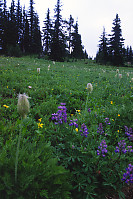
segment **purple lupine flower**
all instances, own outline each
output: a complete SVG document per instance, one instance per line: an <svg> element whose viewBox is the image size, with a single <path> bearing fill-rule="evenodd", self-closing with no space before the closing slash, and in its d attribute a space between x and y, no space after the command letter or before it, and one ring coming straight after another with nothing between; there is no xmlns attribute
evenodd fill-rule
<svg viewBox="0 0 133 199"><path fill-rule="evenodd" d="M102 134L104 133L102 123L99 123L99 127L97 129L97 133Z"/></svg>
<svg viewBox="0 0 133 199"><path fill-rule="evenodd" d="M64 121L66 124L67 120L67 113L66 112L67 108L65 107L65 103L61 103L61 106L58 107L58 109L57 113L52 114L52 120L55 120L56 121L55 124L62 124Z"/></svg>
<svg viewBox="0 0 133 199"><path fill-rule="evenodd" d="M91 109L89 107L88 110L89 114L91 111Z"/></svg>
<svg viewBox="0 0 133 199"><path fill-rule="evenodd" d="M133 152L132 146L127 146L128 152Z"/></svg>
<svg viewBox="0 0 133 199"><path fill-rule="evenodd" d="M132 128L127 128L129 127L125 126L125 133L128 137L130 141L133 141L133 133Z"/></svg>
<svg viewBox="0 0 133 199"><path fill-rule="evenodd" d="M100 144L100 146L98 146L99 151L98 149L97 151L97 155L105 157L105 154L108 152L106 148L107 148L107 146L105 140L103 140Z"/></svg>
<svg viewBox="0 0 133 199"><path fill-rule="evenodd" d="M133 183L133 166L131 163L130 165L129 163L128 168L126 168L126 173L123 174L122 182L123 181L125 181L125 183Z"/></svg>
<svg viewBox="0 0 133 199"><path fill-rule="evenodd" d="M118 142L118 146L116 146L116 150L115 151L116 153L120 153L121 152L125 154L127 152L126 147L126 145L125 140L120 140L122 141Z"/></svg>
<svg viewBox="0 0 133 199"><path fill-rule="evenodd" d="M82 136L83 136L87 137L88 133L89 133L86 125L83 123L81 126L80 132L82 132L81 135Z"/></svg>
<svg viewBox="0 0 133 199"><path fill-rule="evenodd" d="M105 121L106 125L110 125L109 118L105 118Z"/></svg>
<svg viewBox="0 0 133 199"><path fill-rule="evenodd" d="M79 119L74 119L69 121L72 122L68 125L71 126L76 126L74 127L78 128L78 124L76 123L78 120Z"/></svg>

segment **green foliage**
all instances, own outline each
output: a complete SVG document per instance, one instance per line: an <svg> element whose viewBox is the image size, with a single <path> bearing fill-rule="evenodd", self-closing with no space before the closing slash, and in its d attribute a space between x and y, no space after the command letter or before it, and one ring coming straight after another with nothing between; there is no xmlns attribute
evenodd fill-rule
<svg viewBox="0 0 133 199"><path fill-rule="evenodd" d="M33 138L30 141L22 136L21 141L21 145L19 154L18 171L18 178L17 183L15 183L14 176L14 167L15 161L16 147L17 137L12 137L6 141L6 142L2 147L0 151L0 193L1 199L8 198L17 198L15 199L22 198L26 199L33 198L46 198L50 199L61 198L69 198L70 194L69 192L70 188L69 181L69 177L68 173L62 166L58 166L57 159L53 157L51 148L50 144L42 139L37 140Z"/></svg>
<svg viewBox="0 0 133 199"><path fill-rule="evenodd" d="M121 154L114 152L119 141L124 139L127 146L133 146L132 143L125 134L125 130L124 126L133 127L132 119L133 111L132 107L133 103L133 95L132 68L119 68L119 73L116 73L116 67L110 67L100 66L91 61L65 62L63 63L29 57L16 58L0 57L1 61L0 66L0 79L1 83L0 92L0 133L0 191L1 197L12 198L77 198L97 198L101 199L113 193L118 193L119 197L123 197L122 189L124 185L121 181L122 175L129 163L133 163L132 153ZM15 184L15 162L20 120L17 111L17 99L19 93L26 93L29 97L30 107L30 111L27 117L24 121L19 153L18 166L18 185ZM51 114L56 113L58 107L61 102L66 103L67 113L67 123L60 125L55 125L51 118ZM106 141L108 153L103 157L97 155L98 147L103 139ZM80 128L84 122L87 127L89 133L87 137L81 136ZM68 125L72 119L78 119L78 133L76 128ZM87 83L91 83L93 87L93 91L88 96L86 87ZM98 134L97 129L100 123L102 123L104 132L102 135ZM110 125L106 125L105 118L109 118ZM40 74L36 71L40 67ZM119 78L119 74L122 74L122 79ZM88 108L91 112L87 112Z"/></svg>
<svg viewBox="0 0 133 199"><path fill-rule="evenodd" d="M17 44L14 48L14 46L10 46L7 50L7 55L10 56L21 57L22 55L22 53L20 48Z"/></svg>

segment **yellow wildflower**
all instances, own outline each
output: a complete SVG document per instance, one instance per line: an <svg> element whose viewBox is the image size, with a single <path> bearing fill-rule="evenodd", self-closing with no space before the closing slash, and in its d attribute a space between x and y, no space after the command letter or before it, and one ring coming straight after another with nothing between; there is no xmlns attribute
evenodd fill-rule
<svg viewBox="0 0 133 199"><path fill-rule="evenodd" d="M118 114L118 118L120 115L121 114Z"/></svg>
<svg viewBox="0 0 133 199"><path fill-rule="evenodd" d="M43 128L43 125L45 124L41 123L36 123L38 124L38 128Z"/></svg>
<svg viewBox="0 0 133 199"><path fill-rule="evenodd" d="M78 132L78 128L74 129L77 131L75 132Z"/></svg>
<svg viewBox="0 0 133 199"><path fill-rule="evenodd" d="M7 87L8 89L8 86Z"/></svg>
<svg viewBox="0 0 133 199"><path fill-rule="evenodd" d="M37 120L39 121L40 123L42 119L43 118L41 118Z"/></svg>
<svg viewBox="0 0 133 199"><path fill-rule="evenodd" d="M79 113L81 111L82 110L77 110L75 111Z"/></svg>
<svg viewBox="0 0 133 199"><path fill-rule="evenodd" d="M113 101L109 102L112 104L113 104Z"/></svg>
<svg viewBox="0 0 133 199"><path fill-rule="evenodd" d="M116 131L119 133L119 130Z"/></svg>
<svg viewBox="0 0 133 199"><path fill-rule="evenodd" d="M2 105L4 106L3 107L8 108L10 107L6 105Z"/></svg>

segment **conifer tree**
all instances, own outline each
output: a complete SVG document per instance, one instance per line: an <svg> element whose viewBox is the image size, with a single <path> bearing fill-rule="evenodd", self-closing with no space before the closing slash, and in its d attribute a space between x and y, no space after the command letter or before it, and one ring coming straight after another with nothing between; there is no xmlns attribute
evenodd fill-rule
<svg viewBox="0 0 133 199"><path fill-rule="evenodd" d="M42 37L43 41L44 54L49 55L51 51L51 41L52 27L52 23L50 17L50 11L48 7L48 9L46 19L44 22L43 33L43 39Z"/></svg>
<svg viewBox="0 0 133 199"><path fill-rule="evenodd" d="M41 33L39 23L39 19L37 13L34 14L33 27L33 35L32 46L33 50L32 48L32 53L37 54L41 53L42 49L41 38Z"/></svg>
<svg viewBox="0 0 133 199"><path fill-rule="evenodd" d="M63 30L62 21L63 23L61 12L61 5L60 0L57 0L57 4L55 8L55 14L54 18L55 18L52 34L51 45L51 53L50 55L51 59L58 61L62 61L64 60L66 49L65 51L66 43L66 38L64 32L63 34Z"/></svg>
<svg viewBox="0 0 133 199"><path fill-rule="evenodd" d="M7 10L7 5L6 0L4 0L3 4L2 19L2 36L1 40L2 48L2 53L6 54L5 53L7 52L8 40L8 29L9 17L8 16L9 14Z"/></svg>
<svg viewBox="0 0 133 199"><path fill-rule="evenodd" d="M67 23L68 29L67 27L68 32L67 43L68 41L68 46L69 54L71 54L72 46L72 35L74 27L74 20L71 14L69 20Z"/></svg>
<svg viewBox="0 0 133 199"><path fill-rule="evenodd" d="M3 17L3 0L0 0L0 53L2 53L2 45L3 41L2 41L3 27L2 21Z"/></svg>
<svg viewBox="0 0 133 199"><path fill-rule="evenodd" d="M110 35L110 60L112 63L112 64L116 65L120 65L124 63L122 52L123 52L122 50L123 46L124 42L123 44L124 39L122 37L121 23L121 21L117 13L116 16L116 17L113 22L112 33L112 35Z"/></svg>
<svg viewBox="0 0 133 199"><path fill-rule="evenodd" d="M22 26L23 28L22 21L22 9L20 5L20 0L18 0L16 10L16 18L17 32L17 37L18 35L17 39L17 43L21 43L19 42L22 41Z"/></svg>
<svg viewBox="0 0 133 199"><path fill-rule="evenodd" d="M106 64L108 61L108 40L106 36L105 28L103 26L103 32L100 38L99 50L96 57L96 61L102 64Z"/></svg>
<svg viewBox="0 0 133 199"><path fill-rule="evenodd" d="M29 27L29 23L27 14L25 10L25 6L23 9L23 20L22 18L23 22L23 26L22 29L23 35L22 33L21 48L23 53L28 54L29 54L30 50L30 40Z"/></svg>
<svg viewBox="0 0 133 199"><path fill-rule="evenodd" d="M9 16L8 27L8 36L7 40L9 49L11 47L15 47L17 43L18 38L17 29L16 17L15 2L16 1L12 0L10 10Z"/></svg>
<svg viewBox="0 0 133 199"><path fill-rule="evenodd" d="M76 25L74 27L74 32L72 34L72 57L77 58L75 59L80 59L84 58L83 46L82 45L81 36L78 32L78 22L76 22Z"/></svg>

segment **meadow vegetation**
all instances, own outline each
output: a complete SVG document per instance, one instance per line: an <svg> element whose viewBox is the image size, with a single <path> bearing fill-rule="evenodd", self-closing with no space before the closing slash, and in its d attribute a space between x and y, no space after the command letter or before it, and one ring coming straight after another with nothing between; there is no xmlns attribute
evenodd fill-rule
<svg viewBox="0 0 133 199"><path fill-rule="evenodd" d="M91 60L87 60L63 62L54 62L34 57L25 57L17 58L0 56L0 80L1 84L0 91L0 198L29 199L29 198L64 199L70 198L75 199L103 199L118 193L118 198L125 198L122 187L129 187L133 181L133 130L133 68L125 67L117 67L99 65ZM17 109L18 99L18 95L23 93L27 94L30 105L30 110L26 117L22 118ZM89 90L87 86L88 82L93 88ZM18 161L15 160L18 154ZM20 142L18 148L18 139Z"/></svg>

